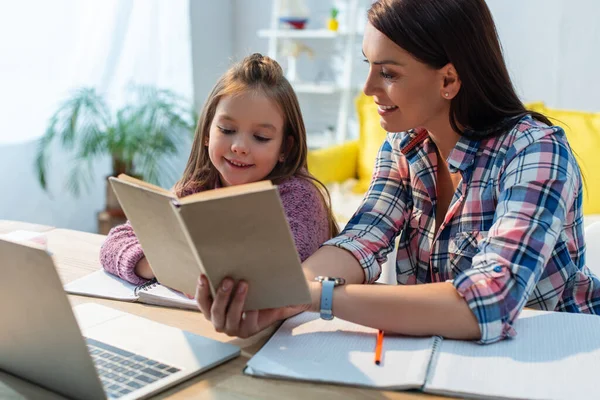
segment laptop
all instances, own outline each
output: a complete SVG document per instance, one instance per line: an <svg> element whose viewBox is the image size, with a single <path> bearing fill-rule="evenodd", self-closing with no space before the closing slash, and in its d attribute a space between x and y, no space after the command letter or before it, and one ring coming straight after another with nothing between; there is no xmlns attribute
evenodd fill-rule
<svg viewBox="0 0 600 400"><path fill-rule="evenodd" d="M240 352L239 347L203 337L143 318L100 305L89 303L72 308L65 293L51 257L46 250L0 239L0 311L2 327L0 331L0 370L29 381L55 392L76 399L135 399L149 396L238 356Z"/></svg>

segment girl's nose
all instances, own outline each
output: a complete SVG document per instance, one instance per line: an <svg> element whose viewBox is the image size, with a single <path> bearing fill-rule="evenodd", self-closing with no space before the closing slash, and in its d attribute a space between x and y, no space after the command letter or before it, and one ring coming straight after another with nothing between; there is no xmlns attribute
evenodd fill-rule
<svg viewBox="0 0 600 400"><path fill-rule="evenodd" d="M247 154L248 150L248 147L243 139L239 139L232 142L231 148L232 152L238 154Z"/></svg>

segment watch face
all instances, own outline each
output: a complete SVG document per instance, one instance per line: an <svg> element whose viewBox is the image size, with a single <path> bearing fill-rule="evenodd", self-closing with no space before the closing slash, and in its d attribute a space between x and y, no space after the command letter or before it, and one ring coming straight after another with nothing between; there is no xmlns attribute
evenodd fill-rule
<svg viewBox="0 0 600 400"><path fill-rule="evenodd" d="M317 276L316 278L315 276L315 281L321 282L321 283L325 281L333 281L335 286L344 285L345 283L345 279L340 277L333 277L321 276Z"/></svg>

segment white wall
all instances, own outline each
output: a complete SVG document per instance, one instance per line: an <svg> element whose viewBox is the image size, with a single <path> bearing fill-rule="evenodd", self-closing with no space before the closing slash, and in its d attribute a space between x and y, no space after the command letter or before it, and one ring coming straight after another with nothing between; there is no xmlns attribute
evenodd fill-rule
<svg viewBox="0 0 600 400"><path fill-rule="evenodd" d="M594 0L486 0L495 19L511 75L519 93L525 101L543 100L552 107L600 112L600 81L597 76L600 69L600 25L598 21L600 13L600 1Z"/></svg>
<svg viewBox="0 0 600 400"><path fill-rule="evenodd" d="M600 27L598 21L600 2L595 0L487 0L496 21L510 71L518 91L525 101L542 100L553 107L600 111L600 81L597 76L600 63ZM104 207L104 179L110 169L108 160L98 162L91 191L76 200L62 188L70 163L55 150L49 180L51 196L41 191L34 177L33 166L36 147L33 142L18 145L0 146L0 219L19 220L87 231L96 231L96 213ZM257 30L268 26L271 10L271 0L220 0L216 1L192 1L191 11L195 101L200 105L217 78L231 62L253 52L267 52L267 41L256 36ZM325 114L335 115L335 106L327 107L303 95L301 101L307 127L319 127L324 109L328 110ZM314 16L311 23L322 27L330 3L318 0L308 0L307 4ZM177 161L181 171L189 154L184 151ZM359 83L366 71L362 65L355 76ZM311 77L310 61L306 60L304 67L307 78ZM362 57L358 48L356 60L360 66ZM24 120L23 129L29 128Z"/></svg>
<svg viewBox="0 0 600 400"><path fill-rule="evenodd" d="M95 172L91 180L90 191L76 198L66 191L64 183L70 168L70 160L64 156L56 146L53 150L48 179L49 193L44 192L37 183L34 173L34 163L37 145L34 141L21 144L0 146L0 219L18 220L92 232L97 232L97 213L105 208L105 178L111 171L110 159L100 160L95 164ZM190 14L191 19L193 72L195 101L200 105L216 79L228 64L231 53L233 28L231 24L222 24L231 14L231 2L227 0L213 1L191 1ZM176 170L183 171L190 150L186 147L179 156L174 158ZM27 121L23 121L23 129L28 129ZM31 110L32 116L35 110Z"/></svg>

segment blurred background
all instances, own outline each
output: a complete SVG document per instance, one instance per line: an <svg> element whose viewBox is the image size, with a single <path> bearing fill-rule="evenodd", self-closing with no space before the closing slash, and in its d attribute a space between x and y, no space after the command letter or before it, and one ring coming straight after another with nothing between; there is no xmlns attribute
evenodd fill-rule
<svg viewBox="0 0 600 400"><path fill-rule="evenodd" d="M216 0L25 0L0 2L0 219L16 220L99 233L123 217L113 210L105 179L115 172L127 172L168 188L178 179L187 160L196 116L214 83L230 64L253 52L268 54L280 61L298 94L309 134L309 145L314 151L358 139L360 128L356 100L367 72L361 51L362 35L370 0ZM596 0L486 0L495 19L509 69L518 92L525 102L542 102L549 108L590 113L600 113L600 22L600 2ZM325 167L334 170L339 166L333 163ZM587 185L600 185L591 178Z"/></svg>

